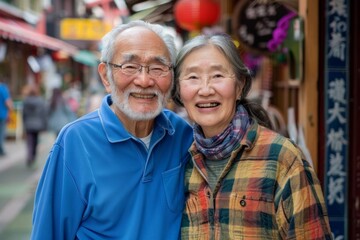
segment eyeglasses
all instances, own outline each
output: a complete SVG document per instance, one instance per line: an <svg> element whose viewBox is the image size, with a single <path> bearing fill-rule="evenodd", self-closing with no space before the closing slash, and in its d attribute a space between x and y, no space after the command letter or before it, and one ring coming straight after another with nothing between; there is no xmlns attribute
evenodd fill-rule
<svg viewBox="0 0 360 240"><path fill-rule="evenodd" d="M188 76L184 78L178 79L180 80L180 84L183 84L187 86L198 87L199 87L205 84L205 85L210 86L208 85L214 86L223 85L221 84L226 84L230 81L234 81L235 77L233 75L219 74L215 74L217 75L200 77L196 76Z"/></svg>
<svg viewBox="0 0 360 240"><path fill-rule="evenodd" d="M164 77L168 75L170 71L170 70L174 67L163 64L154 64L145 66L140 64L134 63L116 64L109 62L104 62L107 64L115 68L120 69L123 74L128 75L130 76L135 75L141 72L143 68L147 69L146 73L147 72L150 76L155 77Z"/></svg>

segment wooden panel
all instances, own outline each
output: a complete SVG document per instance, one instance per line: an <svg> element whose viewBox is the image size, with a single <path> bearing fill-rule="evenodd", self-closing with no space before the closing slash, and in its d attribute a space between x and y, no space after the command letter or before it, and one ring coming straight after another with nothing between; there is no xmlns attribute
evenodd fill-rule
<svg viewBox="0 0 360 240"><path fill-rule="evenodd" d="M319 38L318 31L319 31L318 24L318 16L319 0L307 0L305 1L299 1L299 15L303 17L304 21L304 36L305 40L304 49L304 77L300 87L299 102L299 126L303 125L306 143L313 161L315 170L318 169L318 125L318 81L319 59L318 50L319 46L318 39Z"/></svg>

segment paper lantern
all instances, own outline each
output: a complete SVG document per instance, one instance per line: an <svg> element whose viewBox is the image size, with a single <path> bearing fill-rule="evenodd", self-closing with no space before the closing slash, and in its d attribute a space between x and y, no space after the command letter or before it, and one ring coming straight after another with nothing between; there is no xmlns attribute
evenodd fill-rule
<svg viewBox="0 0 360 240"><path fill-rule="evenodd" d="M56 61L61 61L69 59L70 55L65 52L61 50L59 51L54 51L52 54L53 59Z"/></svg>
<svg viewBox="0 0 360 240"><path fill-rule="evenodd" d="M220 16L220 8L219 3L213 0L179 0L174 7L174 11L175 19L178 25L182 28L189 31L201 30L204 27L211 26L215 24L218 20Z"/></svg>

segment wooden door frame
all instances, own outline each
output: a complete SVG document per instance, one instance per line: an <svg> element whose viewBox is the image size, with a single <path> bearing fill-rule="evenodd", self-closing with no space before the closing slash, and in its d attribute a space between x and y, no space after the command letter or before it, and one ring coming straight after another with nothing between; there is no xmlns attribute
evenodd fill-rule
<svg viewBox="0 0 360 240"><path fill-rule="evenodd" d="M360 202L360 150L359 146L360 140L360 126L359 122L360 116L360 48L359 44L360 38L360 17L359 13L360 7L360 2L357 0L350 0L350 52L349 50L350 58L350 99L349 106L350 110L349 153L349 168L348 166L349 174L349 196L348 200L349 212L348 223L349 239L360 239L360 210L359 206Z"/></svg>
<svg viewBox="0 0 360 240"><path fill-rule="evenodd" d="M299 126L303 127L304 131L305 139L306 144L312 158L315 171L319 174L319 171L323 166L319 160L318 155L318 138L319 140L318 131L318 106L319 98L318 94L319 70L319 52L318 54L319 44L319 0L307 0L305 1L298 1L299 7L298 13L304 20L304 65L303 80L300 86L298 106L299 116Z"/></svg>

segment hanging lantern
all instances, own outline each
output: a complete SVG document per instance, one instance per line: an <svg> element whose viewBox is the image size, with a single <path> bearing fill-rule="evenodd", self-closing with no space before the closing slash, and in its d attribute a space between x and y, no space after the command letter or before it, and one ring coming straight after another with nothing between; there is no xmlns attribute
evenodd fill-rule
<svg viewBox="0 0 360 240"><path fill-rule="evenodd" d="M175 19L178 25L182 28L189 31L193 31L200 30L204 27L211 26L215 24L218 20L220 16L220 8L219 3L213 0L179 0L174 7L174 11Z"/></svg>
<svg viewBox="0 0 360 240"><path fill-rule="evenodd" d="M64 51L60 50L58 51L54 51L52 54L53 59L56 61L61 61L69 59L70 56Z"/></svg>

